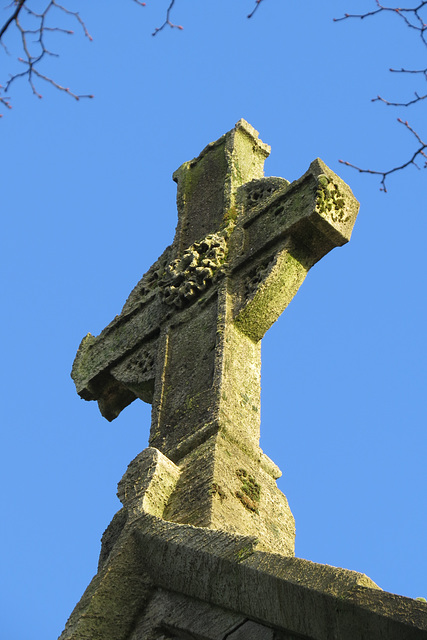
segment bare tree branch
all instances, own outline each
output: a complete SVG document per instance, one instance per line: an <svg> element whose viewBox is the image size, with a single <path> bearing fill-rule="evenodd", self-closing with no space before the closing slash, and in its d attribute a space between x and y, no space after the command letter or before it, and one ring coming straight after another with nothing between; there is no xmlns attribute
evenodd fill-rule
<svg viewBox="0 0 427 640"><path fill-rule="evenodd" d="M390 106L401 106L405 107L410 106L427 98L427 94L423 95L419 95L418 92L414 91L415 98L411 100L404 102L392 102L385 99L380 96L378 96L371 101L380 101ZM393 73L422 74L427 82L427 68L419 70L401 69L396 69L390 68L389 71Z"/></svg>
<svg viewBox="0 0 427 640"><path fill-rule="evenodd" d="M19 0L16 2L15 0L16 7L15 11L13 13L6 22L0 30L0 40L7 30L12 23L17 19L20 12L26 0Z"/></svg>
<svg viewBox="0 0 427 640"><path fill-rule="evenodd" d="M43 80L77 100L81 98L92 98L92 95L80 95L61 84L49 76L40 71L40 65L45 58L59 55L48 49L46 42L46 35L53 32L57 32L67 35L73 35L74 31L56 26L51 26L47 23L52 11L69 16L77 22L87 38L92 40L84 22L78 12L71 11L54 0L47 0L43 11L39 14L31 8L29 0L14 0L15 9L0 30L0 42L5 50L7 51L3 38L6 33L11 27L15 27L19 35L23 54L16 59L24 66L24 70L11 75L4 86L0 85L0 106L11 109L10 99L6 94L13 83L18 79L27 78L33 94L39 98L43 98L35 84L36 79Z"/></svg>
<svg viewBox="0 0 427 640"><path fill-rule="evenodd" d="M183 26L172 23L170 19L170 14L172 9L175 2L175 0L171 0L171 1L167 9L166 16L166 18L163 24L159 27L155 28L154 33L153 31L152 36L154 36L161 31L167 26L169 26L172 28L176 28L180 30L183 30Z"/></svg>
<svg viewBox="0 0 427 640"><path fill-rule="evenodd" d="M0 87L0 105L4 107L4 108L11 109L10 98L9 96L3 96L2 97L1 92L3 92L4 88L1 84ZM2 117L2 114L0 114L0 117Z"/></svg>
<svg viewBox="0 0 427 640"><path fill-rule="evenodd" d="M406 102L392 102L385 99L378 95L378 96L370 101L374 102L379 101L389 106L402 107L406 107L410 106L427 98L427 93L421 96L416 92L414 92L415 98Z"/></svg>
<svg viewBox="0 0 427 640"><path fill-rule="evenodd" d="M0 107L11 109L10 97L6 95L12 84L18 79L26 77L35 96L42 98L35 85L35 80L42 80L77 100L84 97L91 98L91 95L80 95L61 84L41 71L39 67L44 58L58 55L47 48L46 39L47 33L56 32L71 36L73 31L57 26L51 26L47 24L48 19L53 11L64 14L77 21L86 38L92 40L84 22L78 12L74 12L59 4L58 0L46 0L45 10L38 13L30 7L32 0L13 0L10 6L12 12L0 30L0 43L7 53L4 36L9 29L13 27L19 32L23 55L17 58L24 67L23 71L10 76L4 86L0 85ZM349 19L363 19L386 13L392 13L400 18L406 27L418 33L423 44L427 47L427 25L424 21L423 13L427 8L427 0L419 1L418 5L412 7L386 6L378 0L373 0L377 7L371 11L358 14L345 14L340 18L333 19L337 22ZM400 165L386 171L364 169L350 162L339 160L344 164L361 172L381 176L381 190L386 191L386 180L389 175L412 165L420 169L416 161L421 156L427 160L426 145L419 134L405 121L398 117L398 121L417 139L418 145L411 158ZM426 100L427 95L414 91L414 97L405 101L393 101L378 95L371 101L394 107L408 107ZM173 23L170 16L176 0L169 0L164 21L151 35L156 35L166 27L182 30L183 26ZM427 67L423 69L389 69L394 73L421 75L427 82ZM264 0L255 0L255 5L247 17L251 18ZM38 49L34 55L30 46L30 36L36 36L32 43ZM146 6L146 2L139 0L133 0L137 5Z"/></svg>
<svg viewBox="0 0 427 640"><path fill-rule="evenodd" d="M173 23L170 18L170 14L176 0L171 0L169 5L167 9L166 16L165 20L161 26L156 28L152 34L154 36L158 34L161 31L167 26L181 30L183 30L183 26ZM255 0L255 6L251 13L246 17L251 18L259 7L263 0ZM133 0L142 6L146 6L146 2L141 2L138 0Z"/></svg>
<svg viewBox="0 0 427 640"><path fill-rule="evenodd" d="M255 6L250 14L248 14L247 18L252 18L252 17L259 7L261 3L264 0L255 0Z"/></svg>
<svg viewBox="0 0 427 640"><path fill-rule="evenodd" d="M362 14L345 14L340 18L333 19L337 22L352 18L363 19L387 12L390 12L399 17L407 27L416 31L419 35L423 44L427 47L427 24L424 22L423 13L427 8L427 0L423 0L416 6L403 8L396 6L386 6L381 4L380 0L375 0L376 9ZM381 190L387 191L385 182L387 177L394 172L404 169L411 165L413 165L419 168L415 161L419 156L426 157L425 151L426 145L422 140L420 135L411 127L409 126L408 122L398 118L398 122L404 125L415 137L419 144L412 156L408 161L385 172L367 169L363 169L349 162L340 160L344 164L357 170L362 173L368 173L381 176ZM427 98L427 94L422 95L414 90L414 98L403 101L393 101L378 95L371 102L380 102L388 106L397 107L409 107L419 103ZM427 68L417 70L401 68L397 69L390 68L390 72L395 73L421 75L427 80ZM427 168L427 163L424 163L424 168Z"/></svg>
<svg viewBox="0 0 427 640"><path fill-rule="evenodd" d="M391 12L401 18L409 28L417 30L424 44L427 46L427 38L426 40L427 26L422 17L421 13L427 4L427 0L423 0L415 7L409 8L393 7L382 5L379 0L375 0L377 7L377 9L361 14L345 14L340 18L335 18L334 21L337 22L351 18L356 18L363 19L377 15L384 12Z"/></svg>
<svg viewBox="0 0 427 640"><path fill-rule="evenodd" d="M410 159L402 164L386 171L380 171L361 168L347 161L339 160L339 162L356 170L361 173L366 173L381 176L381 190L387 193L386 182L386 178L393 173L404 169L412 165L419 169L421 169L415 161L421 155L425 160L423 168L427 168L427 155L426 151L427 147L427 143L422 140L419 135L408 123L408 121L404 121L398 118L398 122L406 127L414 136L418 142L419 146Z"/></svg>
<svg viewBox="0 0 427 640"><path fill-rule="evenodd" d="M16 59L25 67L23 71L11 75L4 85L0 85L0 108L11 109L10 97L6 95L10 87L15 81L26 77L35 96L42 97L36 86L36 80L43 80L77 100L81 98L92 98L92 95L81 95L64 86L53 78L43 73L40 69L45 58L53 56L57 57L57 54L49 50L46 41L46 34L53 32L57 32L67 35L72 35L73 31L56 26L49 26L47 22L53 10L64 14L77 21L85 36L90 40L92 39L79 13L70 10L56 0L45 0L45 8L39 13L31 8L32 0L13 0L9 7L11 14L0 29L0 44L6 53L8 53L4 39L5 34L12 28L19 32L22 54ZM183 31L183 26L171 21L171 12L176 0L168 0L165 20L161 26L157 27L151 35L155 36L167 26L178 29ZM255 6L248 18L252 17L263 0L255 0ZM137 5L145 7L147 3L140 0L133 0ZM30 45L30 40L32 45L37 47L35 53Z"/></svg>

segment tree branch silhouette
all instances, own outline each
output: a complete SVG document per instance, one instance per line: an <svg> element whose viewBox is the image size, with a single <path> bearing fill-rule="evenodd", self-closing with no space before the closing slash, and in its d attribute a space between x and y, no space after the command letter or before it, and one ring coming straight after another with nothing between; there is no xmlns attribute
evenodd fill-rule
<svg viewBox="0 0 427 640"><path fill-rule="evenodd" d="M252 11L248 14L247 18L252 18L252 17L255 13L259 7L263 0L255 0L255 6Z"/></svg>
<svg viewBox="0 0 427 640"><path fill-rule="evenodd" d="M19 79L26 78L34 95L41 99L42 96L38 89L38 79L46 82L52 86L77 100L84 98L92 98L92 95L84 95L73 91L42 71L43 60L49 57L59 57L58 54L49 49L46 42L48 34L54 32L61 33L65 35L73 35L74 31L57 26L52 26L52 15L61 13L71 18L77 22L85 37L92 40L85 23L78 12L71 11L56 0L46 0L45 8L40 13L32 9L32 0L13 0L8 8L12 11L0 30L0 44L8 54L4 36L13 28L19 36L21 53L16 60L23 65L23 70L10 74L9 78L4 84L0 84L0 108L11 109L10 96L7 95L12 85ZM171 13L176 0L168 0L165 21L151 33L154 37L167 26L182 30L182 26L171 21ZM247 18L251 18L259 7L263 0L255 0L255 6ZM140 0L132 0L138 5L144 7L147 3ZM0 113L0 118L4 115Z"/></svg>
<svg viewBox="0 0 427 640"><path fill-rule="evenodd" d="M23 71L12 74L4 85L0 85L0 106L11 109L10 97L6 95L14 82L19 79L26 78L34 95L39 98L43 98L36 86L36 80L42 80L77 100L84 98L92 98L92 95L81 95L64 86L50 76L40 71L40 66L44 59L50 57L59 57L58 54L49 49L46 42L47 35L54 32L66 35L73 35L74 31L57 26L50 26L49 19L53 12L61 13L72 18L77 22L85 37L92 40L84 22L78 12L73 12L55 0L46 0L45 9L38 13L32 9L29 0L15 0L11 6L13 11L0 30L0 43L7 54L7 48L3 39L7 31L14 27L19 37L22 54L17 57L17 61L24 66Z"/></svg>
<svg viewBox="0 0 427 640"><path fill-rule="evenodd" d="M377 7L377 9L361 14L350 14L346 13L340 18L335 18L334 21L337 22L352 18L356 18L363 19L377 15L381 13L391 12L401 18L409 28L417 30L424 44L427 46L426 32L427 28L427 24L425 24L421 13L427 4L427 0L423 0L416 7L404 8L393 6L393 7L382 5L379 0L375 0Z"/></svg>
<svg viewBox="0 0 427 640"><path fill-rule="evenodd" d="M172 23L170 19L170 14L175 2L175 0L171 0L166 12L166 16L165 20L161 26L156 28L152 34L152 36L155 36L167 26L181 30L183 29L183 26Z"/></svg>
<svg viewBox="0 0 427 640"><path fill-rule="evenodd" d="M423 0L416 6L403 8L398 6L388 6L381 4L380 0L375 0L376 9L360 14L345 14L340 18L335 18L334 22L338 22L349 19L363 19L387 13L391 13L401 19L406 27L415 31L419 36L422 44L427 48L427 25L424 21L427 17L427 0ZM421 156L427 159L426 152L426 145L419 134L406 121L399 117L397 121L405 126L413 135L417 141L418 145L409 160L386 171L380 171L369 169L365 169L347 161L339 160L344 164L357 170L361 173L366 173L381 176L380 189L387 193L386 178L393 173L404 169L412 165L419 169L418 164L414 161ZM392 107L409 107L419 103L427 98L427 94L420 95L417 91L414 91L414 97L405 101L396 101L387 99L379 95L372 99L372 102L379 102ZM427 81L427 67L423 69L396 69L390 68L389 71L393 73L420 75ZM426 161L423 168L427 167Z"/></svg>
<svg viewBox="0 0 427 640"><path fill-rule="evenodd" d="M404 169L412 165L419 169L421 169L415 161L421 155L425 160L423 169L427 167L427 155L426 151L427 147L427 143L422 140L417 132L409 125L408 121L404 121L399 118L396 120L406 127L414 136L419 144L419 147L415 151L410 159L400 165L386 171L381 171L361 168L347 161L339 160L339 162L356 170L361 173L366 173L381 176L381 185L380 189L385 192L387 192L386 183L386 178L393 173Z"/></svg>
<svg viewBox="0 0 427 640"><path fill-rule="evenodd" d="M76 100L94 97L90 95L81 95L60 83L42 71L42 61L49 57L58 57L57 53L50 51L46 42L48 34L54 32L71 35L75 32L55 25L51 27L51 18L56 12L57 20L60 13L77 22L85 37L92 39L80 14L70 10L56 0L45 0L45 9L38 13L31 8L32 0L13 0L9 7L11 13L0 30L0 43L6 53L8 53L4 38L5 34L13 28L18 33L22 54L17 59L24 69L11 75L4 85L0 85L0 108L11 109L9 90L16 80L26 78L34 95L41 98L37 81L44 81ZM375 7L370 11L357 14L345 13L342 17L334 19L335 23L350 19L364 19L391 13L399 18L405 27L411 29L420 39L422 44L427 48L427 0L422 0L412 7L387 6L378 0L373 0ZM386 179L393 173L413 165L420 168L416 161L421 157L426 159L426 145L421 136L407 121L399 117L398 122L406 127L418 144L409 160L397 166L385 171L362 168L353 163L339 160L344 164L361 172L381 176L381 190L386 191ZM414 90L413 97L403 100L392 100L378 95L371 100L395 108L407 108L426 100L427 95ZM182 30L183 26L172 21L171 14L177 0L168 0L164 22L152 32L153 37L167 27ZM423 77L427 82L427 67L419 69L391 68L390 72L398 74L411 74L415 77ZM253 0L254 7L247 17L251 19L264 0ZM132 0L141 7L148 4L140 0Z"/></svg>

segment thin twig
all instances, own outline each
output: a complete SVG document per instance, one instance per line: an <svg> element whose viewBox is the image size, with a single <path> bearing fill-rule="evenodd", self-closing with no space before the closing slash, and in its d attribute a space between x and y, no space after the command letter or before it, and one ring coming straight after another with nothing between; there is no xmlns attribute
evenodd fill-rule
<svg viewBox="0 0 427 640"><path fill-rule="evenodd" d="M408 107L421 101L427 98L427 94L421 95L421 96L416 92L414 92L415 98L409 101L405 102L392 102L385 99L378 95L378 96L370 101L374 102L379 101L389 106L400 107Z"/></svg>
<svg viewBox="0 0 427 640"><path fill-rule="evenodd" d="M252 17L255 13L259 7L261 3L264 0L255 0L256 3L255 6L250 14L248 14L247 18L252 18Z"/></svg>
<svg viewBox="0 0 427 640"><path fill-rule="evenodd" d="M427 8L427 0L421 1L417 6L410 8L403 8L396 6L386 6L381 4L380 0L375 0L377 8L362 14L344 14L342 18L333 19L337 22L353 18L363 19L377 15L386 12L391 12L401 18L406 26L418 32L424 45L427 46L427 25L424 21L422 14ZM386 179L390 174L413 165L419 168L415 161L420 156L426 157L425 149L426 145L422 140L420 136L413 128L409 126L408 122L398 118L398 122L404 125L415 137L419 143L419 147L408 161L385 172L366 169L363 169L346 161L339 160L340 162L357 170L362 173L368 173L381 176L381 190L386 191ZM394 101L386 99L379 95L372 99L373 102L380 102L388 106L397 107L409 107L421 102L427 98L427 94L421 94L414 90L414 98L404 101ZM422 74L427 81L427 68L418 70L410 69L395 69L391 68L390 73Z"/></svg>
<svg viewBox="0 0 427 640"><path fill-rule="evenodd" d="M1 29L0 30L0 40L6 32L10 25L14 22L15 22L26 0L19 0L16 4L16 8L14 12L5 23Z"/></svg>
<svg viewBox="0 0 427 640"><path fill-rule="evenodd" d="M10 104L10 98L7 96L3 96L3 98L0 94L0 105L4 105L2 106L10 110L12 108ZM0 93L3 89L3 87L1 84L0 87ZM3 114L0 114L0 118L3 117Z"/></svg>
<svg viewBox="0 0 427 640"><path fill-rule="evenodd" d="M427 94L423 95L419 95L418 92L414 91L415 98L411 100L404 102L393 102L383 98L383 97L378 95L376 98L372 99L372 102L380 101L389 106L402 107L407 107L422 101L427 98ZM408 69L400 68L402 69L396 69L390 68L389 71L395 73L419 74L423 75L425 80L427 80L427 68L418 70Z"/></svg>
<svg viewBox="0 0 427 640"><path fill-rule="evenodd" d="M421 15L421 11L427 6L427 0L423 0L415 7L409 8L393 7L382 5L379 0L375 0L377 7L377 9L361 14L346 14L339 18L334 18L334 21L337 22L353 18L363 19L377 15L384 12L390 12L400 17L405 22L406 26L419 32L421 38L424 44L427 46L427 41L426 37L427 31L427 25L424 21Z"/></svg>
<svg viewBox="0 0 427 640"><path fill-rule="evenodd" d="M365 169L343 160L339 160L340 163L355 169L360 173L366 173L381 176L381 190L387 193L386 182L386 178L393 173L404 169L411 165L415 166L418 170L420 168L415 161L418 156L422 156L426 161L423 168L427 168L427 156L426 151L427 147L427 143L422 140L419 135L408 123L408 121L404 121L398 117L398 122L403 125L413 134L420 145L409 160L398 166L386 171L378 171L369 169Z"/></svg>
<svg viewBox="0 0 427 640"><path fill-rule="evenodd" d="M154 33L153 31L152 36L155 36L167 26L169 26L172 28L176 28L180 30L183 30L183 26L172 23L170 19L170 14L172 9L175 2L175 0L171 0L166 13L166 18L163 24L159 27L155 28Z"/></svg>
<svg viewBox="0 0 427 640"><path fill-rule="evenodd" d="M67 35L72 35L74 31L57 26L49 26L46 21L53 10L63 13L77 21L85 36L90 40L93 40L84 22L78 13L70 10L55 0L47 0L43 11L39 13L35 12L24 0L14 0L16 8L0 30L0 42L5 46L1 39L9 28L14 26L20 37L23 55L16 59L27 68L23 71L11 75L4 86L0 86L0 105L9 109L11 109L10 98L5 95L16 80L26 77L30 85L33 94L40 98L42 97L35 85L35 79L43 80L77 100L81 98L92 98L92 95L80 95L56 81L39 70L39 66L45 57L59 57L56 53L49 50L45 41L46 33L57 32ZM24 24L20 19L27 16L36 26ZM35 55L30 47L30 35L32 44L37 47Z"/></svg>

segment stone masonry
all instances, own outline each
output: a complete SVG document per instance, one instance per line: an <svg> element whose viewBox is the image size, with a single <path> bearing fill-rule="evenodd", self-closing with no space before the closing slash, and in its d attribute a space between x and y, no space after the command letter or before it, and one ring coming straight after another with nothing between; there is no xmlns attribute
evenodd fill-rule
<svg viewBox="0 0 427 640"><path fill-rule="evenodd" d="M98 571L66 625L60 640L157 640L163 639L232 640L414 639L427 638L427 604L383 592L365 575L294 558L295 523L286 499L275 484L281 472L260 448L260 351L262 338L293 298L311 267L332 249L349 241L359 206L347 185L317 158L304 175L292 184L281 178L263 178L263 164L270 150L248 123L240 119L235 128L205 148L197 158L182 165L173 176L177 184L178 223L175 238L132 291L121 312L97 338L88 333L80 345L72 371L78 394L86 400L97 400L102 415L111 421L136 398L153 404L149 446L131 462L117 489L123 506L104 533Z"/></svg>

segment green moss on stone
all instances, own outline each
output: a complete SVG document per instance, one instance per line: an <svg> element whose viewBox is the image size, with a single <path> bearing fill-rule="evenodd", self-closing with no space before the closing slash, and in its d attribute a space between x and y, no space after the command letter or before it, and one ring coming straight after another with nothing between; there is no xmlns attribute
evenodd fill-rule
<svg viewBox="0 0 427 640"><path fill-rule="evenodd" d="M232 206L226 212L223 217L224 226L228 226L229 223L235 222L236 219L238 214L236 206Z"/></svg>
<svg viewBox="0 0 427 640"><path fill-rule="evenodd" d="M307 273L307 269L294 257L290 253L286 253L281 260L281 264L274 267L266 282L261 285L254 296L239 314L235 321L235 326L255 342L259 341L274 321L278 318L297 292Z"/></svg>
<svg viewBox="0 0 427 640"><path fill-rule="evenodd" d="M228 497L222 488L218 483L213 483L211 489L211 495L216 496L219 498L221 503Z"/></svg>
<svg viewBox="0 0 427 640"><path fill-rule="evenodd" d="M236 472L237 477L241 480L241 490L236 492L236 496L247 509L257 514L259 514L258 506L260 501L261 487L256 481L254 477L249 474L245 469L238 469Z"/></svg>
<svg viewBox="0 0 427 640"><path fill-rule="evenodd" d="M241 562L248 558L248 557L254 553L254 551L253 544L249 544L239 549L239 550L236 554L236 561Z"/></svg>
<svg viewBox="0 0 427 640"><path fill-rule="evenodd" d="M345 217L345 200L337 183L332 183L326 174L320 174L317 179L318 183L316 209L320 214L330 216L334 222L346 223L349 217Z"/></svg>

